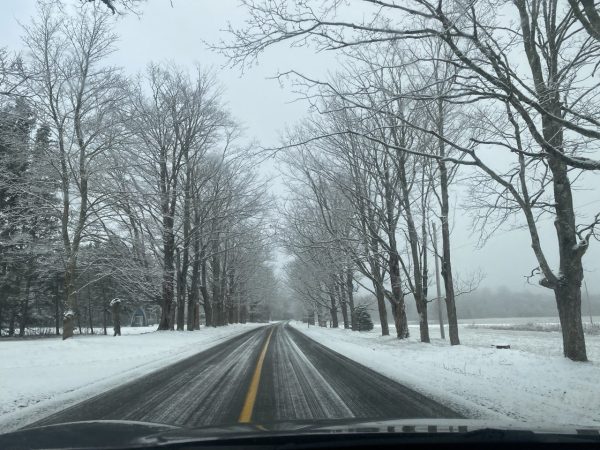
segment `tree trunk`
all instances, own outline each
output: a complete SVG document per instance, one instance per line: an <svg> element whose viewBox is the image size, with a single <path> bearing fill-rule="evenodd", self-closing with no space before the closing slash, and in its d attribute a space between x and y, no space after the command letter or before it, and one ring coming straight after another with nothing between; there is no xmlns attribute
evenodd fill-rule
<svg viewBox="0 0 600 450"><path fill-rule="evenodd" d="M441 226L442 242L441 273L444 284L445 292L445 299L447 312L449 336L451 345L460 345L457 318L453 277L451 262L450 234L449 221L449 204L448 181L447 167L444 161L439 160L441 197L442 202L441 209ZM446 154L442 152L442 155Z"/></svg>
<svg viewBox="0 0 600 450"><path fill-rule="evenodd" d="M583 246L577 242L575 219L570 181L568 177L568 169L563 163L553 158L549 158L549 166L553 175L553 181L556 217L554 222L558 240L560 274L553 288L559 314L563 338L563 349L565 357L575 361L587 361L587 354L581 314L581 285L583 281L583 272L582 257L587 247L587 243Z"/></svg>
<svg viewBox="0 0 600 450"><path fill-rule="evenodd" d="M546 264L539 263L545 278L539 283L554 290L563 337L563 350L566 357L575 361L587 361L586 347L581 316L581 285L583 281L583 273L582 258L587 249L588 241L578 242L571 186L567 167L563 161L552 155L551 149L545 148L548 144L560 152L564 152L564 127L554 117L564 117L561 96L569 81L560 80L559 62L561 57L555 28L547 29L545 39L551 43L548 47L548 52L542 52L534 35L530 21L537 20L530 16L527 5L523 2L514 2L519 11L523 33L522 41L535 85L536 95L544 109L541 115L543 142L538 141L547 154L548 165L552 175L552 183L554 198L555 224L559 254L559 276L554 275ZM556 19L556 7L546 14L549 21ZM532 242L534 249L538 246L536 256L539 262L542 255L538 244Z"/></svg>
<svg viewBox="0 0 600 450"><path fill-rule="evenodd" d="M350 324L348 314L347 302L346 298L346 294L342 284L336 282L335 284L337 293L340 300L341 307L344 327L344 329L350 329Z"/></svg>
<svg viewBox="0 0 600 450"><path fill-rule="evenodd" d="M121 336L121 323L120 316L121 302L119 301L114 301L114 299L111 303L113 323L114 332L113 336Z"/></svg>
<svg viewBox="0 0 600 450"><path fill-rule="evenodd" d="M200 288L202 294L205 313L206 327L215 326L213 318L212 300L210 297L207 287L207 275L206 260L202 256L201 263L201 278L202 280Z"/></svg>
<svg viewBox="0 0 600 450"><path fill-rule="evenodd" d="M323 320L322 313L322 307L319 303L318 305L315 301L315 312L317 320L317 325L320 327L322 327Z"/></svg>
<svg viewBox="0 0 600 450"><path fill-rule="evenodd" d="M330 300L330 305L331 303L330 311L332 326L332 328L338 328L339 326L338 320L337 313L338 312L334 294L332 293L329 294Z"/></svg>
<svg viewBox="0 0 600 450"><path fill-rule="evenodd" d="M444 323L441 303L442 299L441 291L441 287L439 271L439 261L437 241L437 228L435 222L433 222L433 247L434 251L435 271L436 290L437 296L437 306L438 318L440 329L440 335L441 339L445 339Z"/></svg>
<svg viewBox="0 0 600 450"><path fill-rule="evenodd" d="M409 337L409 333L405 308L405 299L402 290L402 285L400 271L400 257L397 248L396 234L397 228L396 202L395 200L396 190L390 180L389 169L385 163L384 176L386 215L385 225L389 246L388 266L392 295L391 302L397 336L401 340ZM405 158L401 156L399 164L399 170L404 168ZM410 225L411 216L407 213L407 221ZM402 193L407 196L405 185L403 187ZM399 173L402 177L404 173L403 169ZM417 244L413 240L410 245ZM402 204L401 198L399 203Z"/></svg>
<svg viewBox="0 0 600 450"><path fill-rule="evenodd" d="M158 330L170 330L171 312L173 301L173 275L172 271L167 270L163 273L162 294L161 316L160 320Z"/></svg>
<svg viewBox="0 0 600 450"><path fill-rule="evenodd" d="M182 269L181 258L181 253L178 247L176 251L176 262L177 284L177 312L176 325L178 331L183 331L185 327L185 308L186 286L186 274L184 273L184 269Z"/></svg>
<svg viewBox="0 0 600 450"><path fill-rule="evenodd" d="M2 333L4 321L4 312L5 300L2 298L0 298L0 338L2 337Z"/></svg>
<svg viewBox="0 0 600 450"><path fill-rule="evenodd" d="M175 320L177 312L177 304L175 301L172 305L171 310L171 315L169 321L169 330L172 331L175 329Z"/></svg>
<svg viewBox="0 0 600 450"><path fill-rule="evenodd" d="M425 200L422 208L423 214L421 233L422 251L419 271L421 275L420 289L421 301L421 309L424 313L424 319L420 311L419 311L421 342L430 342L428 323L428 269L427 250L428 246L427 237L427 217L426 215Z"/></svg>
<svg viewBox="0 0 600 450"><path fill-rule="evenodd" d="M16 307L17 306L13 305L10 309L9 323L8 330L8 335L9 337L13 337L15 333L16 315Z"/></svg>
<svg viewBox="0 0 600 450"><path fill-rule="evenodd" d="M165 229L163 232L163 248L164 252L163 261L162 299L161 317L158 330L170 330L173 326L172 320L174 295L174 278L175 274L174 263L174 256L175 251L174 238L171 218L165 217L163 220Z"/></svg>
<svg viewBox="0 0 600 450"><path fill-rule="evenodd" d="M177 255L180 266L178 268L178 300L177 330L184 330L185 326L185 322L187 285L187 276L189 265L189 255L190 241L192 192L193 166L190 162L189 157L189 149L187 145L184 146L184 159L186 167L184 190L184 194L183 215L182 219L183 223L183 250L182 261L180 261L179 251ZM187 310L188 316L188 330L191 323L193 330L193 315L190 320L190 314L193 310L193 306L188 306Z"/></svg>
<svg viewBox="0 0 600 450"><path fill-rule="evenodd" d="M247 323L248 317L248 309L246 303L243 303L240 307L240 323L244 324Z"/></svg>
<svg viewBox="0 0 600 450"><path fill-rule="evenodd" d="M90 286L88 285L87 289L88 297L88 321L91 334L96 334L94 333L93 322L92 308L91 293Z"/></svg>
<svg viewBox="0 0 600 450"><path fill-rule="evenodd" d="M218 252L218 243L215 238L213 245L213 254L211 258L212 280L212 289L213 311L213 326L219 326L223 325L223 302L221 288L221 270Z"/></svg>
<svg viewBox="0 0 600 450"><path fill-rule="evenodd" d="M102 302L103 322L102 324L103 328L103 335L107 335L107 322L108 304L106 296L106 290L102 288Z"/></svg>
<svg viewBox="0 0 600 450"><path fill-rule="evenodd" d="M353 274L351 269L346 269L346 290L349 308L350 308L351 326L351 330L356 330L356 321L354 309L353 284Z"/></svg>
<svg viewBox="0 0 600 450"><path fill-rule="evenodd" d="M405 307L405 303L403 302L401 303L393 301L391 303L392 309L392 313L394 320L395 328L397 332L397 338L401 339L405 339L409 337L409 332L407 323L407 319Z"/></svg>
<svg viewBox="0 0 600 450"><path fill-rule="evenodd" d="M194 236L193 245L193 251L192 268L190 289L188 297L187 330L192 331L199 328L199 308L198 308L200 284L200 272L201 260L200 249L199 234L197 231Z"/></svg>
<svg viewBox="0 0 600 450"><path fill-rule="evenodd" d="M221 310L220 325L227 325L229 317L229 300L227 288L227 283L228 277L227 273L228 269L228 250L221 252L222 258L220 268L220 278L219 276L220 285L219 289L221 301L220 302L221 306ZM224 245L226 250L229 245L226 239Z"/></svg>
<svg viewBox="0 0 600 450"><path fill-rule="evenodd" d="M420 338L421 342L428 343L430 342L429 332L428 325L428 320L427 301L421 298L417 303L417 310L419 317L420 334Z"/></svg>
<svg viewBox="0 0 600 450"><path fill-rule="evenodd" d="M197 294L193 295L191 291L188 296L187 313L187 331L194 331L197 327L197 321L196 317L197 311L197 305L198 301L197 298ZM196 290L198 289L196 286Z"/></svg>
<svg viewBox="0 0 600 450"><path fill-rule="evenodd" d="M389 336L389 326L387 320L387 312L385 304L385 294L382 287L380 283L373 282L378 307L378 311L380 320L382 336ZM395 321L397 316L394 313Z"/></svg>
<svg viewBox="0 0 600 450"><path fill-rule="evenodd" d="M22 302L21 309L19 329L19 336L22 337L25 335L25 331L29 317L29 298L31 282L31 274L26 274L27 278L26 280L26 284L24 296L24 301Z"/></svg>
<svg viewBox="0 0 600 450"><path fill-rule="evenodd" d="M57 276L57 278L55 281L54 291L55 321L55 334L60 336L60 281Z"/></svg>
<svg viewBox="0 0 600 450"><path fill-rule="evenodd" d="M211 300L208 294L208 291L205 286L201 286L201 290L203 294L203 305L205 312L205 325L208 327L212 327L216 326L213 318L214 314Z"/></svg>
<svg viewBox="0 0 600 450"><path fill-rule="evenodd" d="M390 302L392 306L392 310L396 332L399 339L405 339L409 337L409 332L405 307L404 295L402 292L400 277L399 258L396 252L391 252L389 256L389 264L390 278L392 293L392 298Z"/></svg>
<svg viewBox="0 0 600 450"><path fill-rule="evenodd" d="M194 306L194 322L193 329L195 330L199 330L200 328L200 306L198 302L197 301L193 304Z"/></svg>
<svg viewBox="0 0 600 450"><path fill-rule="evenodd" d="M559 314L559 318L561 325L563 344L563 350L564 356L575 361L587 361L587 357L584 332L581 317L581 291L580 287L571 285L560 285L554 292Z"/></svg>
<svg viewBox="0 0 600 450"><path fill-rule="evenodd" d="M440 137L438 140L438 154L442 159L438 159L438 166L440 173L441 219L442 250L441 261L441 273L444 284L445 292L445 299L447 312L449 335L451 345L460 345L456 308L455 295L451 262L450 231L449 224L449 180L448 171L445 160L446 154L445 142L443 138L445 134L444 119L444 98L440 96L437 103L438 111L438 133Z"/></svg>
<svg viewBox="0 0 600 450"><path fill-rule="evenodd" d="M236 314L237 309L236 306L237 304L236 299L238 296L238 288L236 285L236 281L235 277L236 271L233 264L228 277L228 302L230 310L229 311L229 323L232 324L238 322L236 319L237 313Z"/></svg>
<svg viewBox="0 0 600 450"><path fill-rule="evenodd" d="M234 307L232 303L228 303L227 308L227 322L228 324L232 324L235 323L235 312Z"/></svg>
<svg viewBox="0 0 600 450"><path fill-rule="evenodd" d="M383 278L380 265L378 260L379 256L379 247L376 238L372 237L371 240L371 257L370 266L372 270L372 280L377 302L382 334L383 337L389 335L389 328L385 303L385 294L383 284Z"/></svg>
<svg viewBox="0 0 600 450"><path fill-rule="evenodd" d="M103 335L107 336L107 309L105 306L103 309L103 324L102 322L103 330Z"/></svg>
<svg viewBox="0 0 600 450"><path fill-rule="evenodd" d="M73 336L77 307L77 301L75 285L74 283L76 264L72 255L66 267L64 280L66 301L63 310L63 340L67 339Z"/></svg>
<svg viewBox="0 0 600 450"><path fill-rule="evenodd" d="M241 323L241 315L242 295L241 286L238 286L238 289L236 293L235 308L235 323Z"/></svg>

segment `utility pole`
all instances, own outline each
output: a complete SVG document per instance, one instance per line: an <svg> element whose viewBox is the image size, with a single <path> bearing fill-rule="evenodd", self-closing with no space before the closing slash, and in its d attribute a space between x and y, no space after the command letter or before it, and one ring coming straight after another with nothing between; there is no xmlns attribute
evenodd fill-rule
<svg viewBox="0 0 600 450"><path fill-rule="evenodd" d="M439 267L439 262L437 244L437 235L436 224L437 223L433 222L433 239L434 255L435 265L436 279L437 301L438 319L439 321L441 338L445 340L445 335L443 319L442 308L441 301L442 301L440 280Z"/></svg>

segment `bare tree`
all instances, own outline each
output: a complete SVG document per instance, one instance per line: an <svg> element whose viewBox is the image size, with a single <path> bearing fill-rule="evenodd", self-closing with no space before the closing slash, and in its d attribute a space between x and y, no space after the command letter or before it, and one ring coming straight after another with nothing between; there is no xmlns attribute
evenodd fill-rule
<svg viewBox="0 0 600 450"><path fill-rule="evenodd" d="M6 47L0 47L0 99L4 99L19 96L24 96L23 87L27 80L27 76L24 71L22 58L17 55L12 55Z"/></svg>
<svg viewBox="0 0 600 450"><path fill-rule="evenodd" d="M39 104L42 120L50 126L56 151L50 161L61 184L62 209L61 214L62 239L65 257L65 302L63 324L63 339L73 336L73 326L77 310L77 299L75 280L79 248L90 226L94 224L95 210L104 200L102 192L95 192L94 183L97 177L95 164L107 150L121 138L119 110L124 97L123 83L118 70L104 65L104 60L114 49L115 36L111 31L111 22L105 13L95 8L69 15L54 5L41 5L38 17L25 30L25 39L29 52L30 88L35 94L35 100Z"/></svg>
<svg viewBox="0 0 600 450"><path fill-rule="evenodd" d="M221 131L230 126L229 119L220 104L220 92L212 75L199 69L193 81L177 67L164 68L156 65L150 65L145 79L151 94L145 95L143 83L137 87L132 97L132 113L135 135L142 149L139 170L144 189L150 189L154 196L150 213L158 222L161 230L163 278L162 287L162 314L160 329L173 329L176 320L178 330L184 329L185 281L190 260L189 256L192 202L192 178L194 169L201 159L221 136ZM179 251L177 231L180 204L181 208L182 244ZM178 271L175 262L179 259L180 263ZM175 321L176 305L179 312ZM175 297L175 285L178 289Z"/></svg>
<svg viewBox="0 0 600 450"><path fill-rule="evenodd" d="M463 163L479 166L491 178L502 185L495 171L475 154L474 147L478 145L500 146L526 158L545 159L552 177L554 196L552 204L556 218L560 262L558 274L554 273L536 248L537 233L529 226L534 252L540 264L541 283L554 291L563 329L564 353L571 360L586 361L585 345L579 313L581 300L580 287L583 275L581 260L597 222L593 221L577 230L569 169L600 170L600 159L586 157L581 148L597 153L594 142L600 135L597 111L590 107L600 86L596 81L588 81L597 63L599 47L593 36L579 34L581 15L571 9L561 8L558 1L520 0L504 6L517 20L519 25L501 22L507 16L496 14L503 6L483 0L474 3L450 2L444 3L416 0L405 3L385 3L369 0L362 1L366 10L361 21L344 20L347 6L344 2L304 3L295 8L288 8L286 1L264 2L244 1L251 16L246 28L239 30L231 28L233 42L219 46L236 64L245 64L269 46L286 40L312 42L319 50L378 45L383 42L432 38L439 39L451 52L446 62L461 70L453 75L453 89L443 97L450 102L482 105L479 109L492 108L507 110L531 138L534 146L524 147L494 140L473 138L469 145L462 146L436 131L435 127L429 128L414 124L462 153ZM519 60L524 55L527 60L527 79L519 73ZM459 162L450 157L438 155L432 156L437 160ZM521 208L529 224L527 208Z"/></svg>

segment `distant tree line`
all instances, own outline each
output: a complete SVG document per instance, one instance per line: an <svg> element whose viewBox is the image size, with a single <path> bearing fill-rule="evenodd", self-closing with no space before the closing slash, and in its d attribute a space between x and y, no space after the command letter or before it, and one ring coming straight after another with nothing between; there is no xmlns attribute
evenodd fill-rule
<svg viewBox="0 0 600 450"><path fill-rule="evenodd" d="M530 292L522 290L509 289L505 287L494 289L484 287L457 297L457 308L460 312L460 319L502 318L513 317L554 317L558 318L555 301L550 294L542 290L535 292ZM589 301L585 294L582 300L582 316L584 321L589 321L590 311L593 316L600 315L600 296L590 294ZM418 315L415 308L410 303L407 307L407 315L410 320L418 320Z"/></svg>

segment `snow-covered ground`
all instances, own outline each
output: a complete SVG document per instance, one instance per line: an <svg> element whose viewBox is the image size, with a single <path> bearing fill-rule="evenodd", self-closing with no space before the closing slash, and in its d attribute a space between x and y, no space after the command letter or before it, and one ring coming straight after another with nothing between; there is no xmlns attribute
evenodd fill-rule
<svg viewBox="0 0 600 450"><path fill-rule="evenodd" d="M589 363L576 363L562 357L561 335L557 332L514 331L473 328L465 324L459 326L462 345L453 347L439 338L439 328L431 325L432 344L418 343L419 326L411 326L411 339L400 341L393 337L381 337L379 327L370 332L353 332L349 330L309 327L297 321L291 324L322 344L403 384L438 400L471 418L486 419L515 420L535 425L555 425L600 426L600 336L586 336ZM502 350L491 347L497 344L510 344L512 349Z"/></svg>
<svg viewBox="0 0 600 450"><path fill-rule="evenodd" d="M459 324L491 325L515 325L531 323L542 324L558 324L559 320L557 316L548 316L544 317L516 317L494 318L480 318L460 319L458 320ZM584 325L590 323L590 316L583 316L582 319ZM597 324L600 323L600 316L592 316L593 323ZM437 326L432 323L431 327L435 328ZM414 322L414 324L418 324L418 322Z"/></svg>
<svg viewBox="0 0 600 450"><path fill-rule="evenodd" d="M41 338L0 342L0 432L6 432L40 419L49 414L91 396L209 348L227 339L264 324L245 324L214 328L206 328L193 332L154 332L156 327L122 327L122 337L95 335L78 336L64 342L59 338Z"/></svg>

